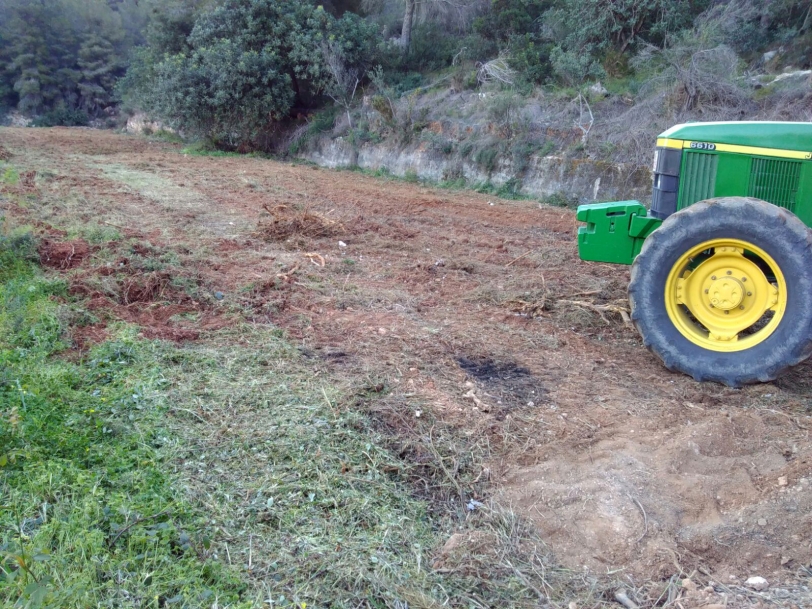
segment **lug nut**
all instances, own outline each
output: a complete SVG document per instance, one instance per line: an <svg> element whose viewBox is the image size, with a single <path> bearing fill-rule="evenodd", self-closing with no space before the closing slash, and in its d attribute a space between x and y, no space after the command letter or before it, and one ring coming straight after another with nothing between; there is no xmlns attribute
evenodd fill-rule
<svg viewBox="0 0 812 609"><path fill-rule="evenodd" d="M747 296L750 297L748 296L752 296L752 292L747 292Z"/></svg>
<svg viewBox="0 0 812 609"><path fill-rule="evenodd" d="M742 305L738 308L741 310L744 310L745 306L744 308L744 305Z"/></svg>
<svg viewBox="0 0 812 609"><path fill-rule="evenodd" d="M706 294L710 293L709 292L709 289L705 289L704 292Z"/></svg>
<svg viewBox="0 0 812 609"><path fill-rule="evenodd" d="M712 277L711 275L711 280L716 280L716 276L714 274Z"/></svg>
<svg viewBox="0 0 812 609"><path fill-rule="evenodd" d="M742 277L742 282L746 282L747 280L747 278L746 277Z"/></svg>
<svg viewBox="0 0 812 609"><path fill-rule="evenodd" d="M729 270L725 273L728 275L732 275L732 271L730 270Z"/></svg>
<svg viewBox="0 0 812 609"><path fill-rule="evenodd" d="M725 310L724 313L726 315L730 314L729 313L729 310Z"/></svg>

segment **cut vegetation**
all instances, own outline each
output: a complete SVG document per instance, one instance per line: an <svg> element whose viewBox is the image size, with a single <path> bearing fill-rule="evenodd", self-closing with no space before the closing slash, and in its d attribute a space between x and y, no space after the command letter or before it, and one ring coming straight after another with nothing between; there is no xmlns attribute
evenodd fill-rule
<svg viewBox="0 0 812 609"><path fill-rule="evenodd" d="M397 180L247 158L182 155L178 145L87 130L2 130L0 264L0 598L4 604L34 607L241 607L430 608L671 606L802 607L810 604L812 473L809 363L774 384L735 391L668 373L645 351L617 305L628 281L624 270L576 260L573 212L528 201L509 201L466 191L433 189ZM766 577L770 587L758 592L744 583L752 574Z"/></svg>

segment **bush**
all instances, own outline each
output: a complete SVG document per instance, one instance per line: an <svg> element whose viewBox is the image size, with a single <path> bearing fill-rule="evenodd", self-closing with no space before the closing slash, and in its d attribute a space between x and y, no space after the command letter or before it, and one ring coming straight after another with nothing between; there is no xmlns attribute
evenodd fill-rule
<svg viewBox="0 0 812 609"><path fill-rule="evenodd" d="M549 43L540 42L535 40L529 35L512 37L510 45L509 65L522 77L520 78L529 84L540 84L548 81L553 74L553 68L550 57L553 46Z"/></svg>
<svg viewBox="0 0 812 609"><path fill-rule="evenodd" d="M591 79L602 79L605 75L604 70L593 57L589 50L579 52L573 51L566 51L557 45L551 50L550 57L552 67L556 75L560 77L567 85L574 86Z"/></svg>
<svg viewBox="0 0 812 609"><path fill-rule="evenodd" d="M499 129L500 134L508 139L513 137L516 132L522 130L526 127L523 120L522 112L524 99L515 92L507 91L495 95L488 100L487 107L487 113L488 117Z"/></svg>
<svg viewBox="0 0 812 609"><path fill-rule="evenodd" d="M213 9L198 16L188 40L189 50L173 55L158 55L157 50L138 53L128 84L134 89L127 92L128 97L139 100L153 113L193 136L210 138L226 149L264 141L273 129L275 122L287 116L294 105L307 106L321 100L322 93L334 77L326 63L324 52L314 52L329 43L347 68L362 71L373 58L375 35L372 24L349 12L337 20L319 6L293 0L226 0Z"/></svg>
<svg viewBox="0 0 812 609"><path fill-rule="evenodd" d="M682 111L691 110L704 106L723 106L728 109L738 107L749 102L748 92L736 81L740 70L740 59L731 48L723 44L717 44L718 38L713 29L700 28L680 33L670 46L660 49L649 46L635 58L633 64L638 67L645 66L656 71L656 75L649 81L647 88L670 90L674 93L673 99L681 106Z"/></svg>
<svg viewBox="0 0 812 609"><path fill-rule="evenodd" d="M42 115L34 120L32 124L37 127L43 127L66 126L70 127L83 126L87 126L90 121L88 114L82 110L65 108L58 108Z"/></svg>

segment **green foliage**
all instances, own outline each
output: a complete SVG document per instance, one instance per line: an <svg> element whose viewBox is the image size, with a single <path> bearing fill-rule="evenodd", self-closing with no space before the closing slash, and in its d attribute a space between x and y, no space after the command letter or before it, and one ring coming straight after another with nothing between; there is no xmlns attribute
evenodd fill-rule
<svg viewBox="0 0 812 609"><path fill-rule="evenodd" d="M115 102L113 91L115 80L123 74L129 49L140 41L139 31L143 26L144 10L133 0L115 3L104 0L53 0L32 2L28 0L0 0L0 105L15 107L25 114L34 116L51 111L83 110L92 116L99 116L104 109Z"/></svg>
<svg viewBox="0 0 812 609"><path fill-rule="evenodd" d="M338 113L338 108L331 106L321 111L316 113L312 116L308 126L308 133L313 134L323 133L331 131L335 124L336 117Z"/></svg>
<svg viewBox="0 0 812 609"><path fill-rule="evenodd" d="M528 84L542 83L548 80L552 74L552 66L550 62L550 54L553 44L543 32L542 27L545 21L544 15L555 6L554 0L493 0L491 10L475 20L473 24L473 30L498 46L509 50L509 65L520 74L521 80ZM497 54L493 50L488 60Z"/></svg>
<svg viewBox="0 0 812 609"><path fill-rule="evenodd" d="M290 74L281 73L276 54L269 50L255 51L245 49L229 40L221 39L194 52L190 57L176 56L158 65L153 84L150 109L191 136L210 138L232 148L243 142L249 141L270 129L274 121L285 115L292 105L294 98Z"/></svg>
<svg viewBox="0 0 812 609"><path fill-rule="evenodd" d="M509 42L516 36L534 35L539 33L542 23L542 15L554 6L554 0L493 0L489 11L474 21L473 29L486 37L503 42Z"/></svg>
<svg viewBox="0 0 812 609"><path fill-rule="evenodd" d="M474 158L475 162L483 169L489 173L489 174L496 170L500 150L495 146L489 146L479 149Z"/></svg>
<svg viewBox="0 0 812 609"><path fill-rule="evenodd" d="M339 20L313 4L291 0L226 0L210 10L195 15L194 25L187 39L188 49L174 54L160 54L170 45L154 33L156 48L142 52L137 56L132 75L123 88L127 96L140 102L149 110L193 136L206 137L227 148L258 140L273 129L275 122L287 116L294 104L307 105L318 99L331 77L322 50L328 41L348 67L364 68L372 57L374 42L370 24L349 12ZM176 26L189 25L186 20Z"/></svg>
<svg viewBox="0 0 812 609"><path fill-rule="evenodd" d="M89 124L90 118L86 112L80 109L71 109L64 107L60 107L43 114L35 119L32 124L37 127L70 126L85 126Z"/></svg>
<svg viewBox="0 0 812 609"><path fill-rule="evenodd" d="M541 202L546 205L557 207L564 207L575 208L579 203L578 199L569 194L561 192L557 192L546 196L541 199Z"/></svg>
<svg viewBox="0 0 812 609"><path fill-rule="evenodd" d="M4 497L0 518L0 605L27 607L155 607L179 603L198 607L217 597L221 603L238 603L247 588L231 570L212 557L210 528L203 514L194 510L172 487L165 462L158 449L167 435L159 431L163 414L150 396L166 384L165 377L155 370L153 347L125 333L78 361L56 356L65 349L66 313L66 285L43 277L33 262L37 250L30 233L0 237L0 496Z"/></svg>
<svg viewBox="0 0 812 609"><path fill-rule="evenodd" d="M523 98L515 92L509 91L505 91L496 94L489 98L487 104L487 109L488 118L499 128L500 134L507 138L511 138L518 132L526 128L525 122L522 115L522 110L524 103Z"/></svg>
<svg viewBox="0 0 812 609"><path fill-rule="evenodd" d="M534 84L547 82L553 74L553 67L550 57L553 47L551 43L537 40L530 34L511 37L510 48L509 64L520 76L522 80L530 84Z"/></svg>

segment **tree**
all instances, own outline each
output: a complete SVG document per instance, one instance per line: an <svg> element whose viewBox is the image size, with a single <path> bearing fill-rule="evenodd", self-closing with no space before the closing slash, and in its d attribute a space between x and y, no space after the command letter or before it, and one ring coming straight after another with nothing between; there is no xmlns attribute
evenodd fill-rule
<svg viewBox="0 0 812 609"><path fill-rule="evenodd" d="M711 0L558 0L556 7L544 14L544 21L556 45L551 52L551 58L555 71L565 80L573 84L588 78L599 76L604 72L599 61L607 56L627 54L639 41L662 46L668 33L677 32L691 25L694 17L703 11Z"/></svg>
<svg viewBox="0 0 812 609"><path fill-rule="evenodd" d="M78 53L78 65L81 75L77 85L80 97L80 107L90 114L95 114L110 105L113 99L113 89L121 66L113 45L110 41L92 30L86 36Z"/></svg>
<svg viewBox="0 0 812 609"><path fill-rule="evenodd" d="M347 12L338 20L319 6L295 0L225 0L214 8L198 13L182 50L173 54L146 51L138 55L125 80L130 87L129 96L137 99L149 110L187 132L210 138L227 147L233 148L242 143L256 141L273 129L276 122L287 115L295 105L306 107L319 99L334 77L321 49L326 45L333 49L346 69L361 72L372 58L375 38L374 27L356 15Z"/></svg>
<svg viewBox="0 0 812 609"><path fill-rule="evenodd" d="M57 110L64 111L82 108L96 115L112 102L114 81L123 73L126 56L131 45L138 39L137 29L143 26L144 11L134 0L14 0L0 0L0 104L12 106L29 115L37 115ZM133 21L129 34L123 25L123 15Z"/></svg>

